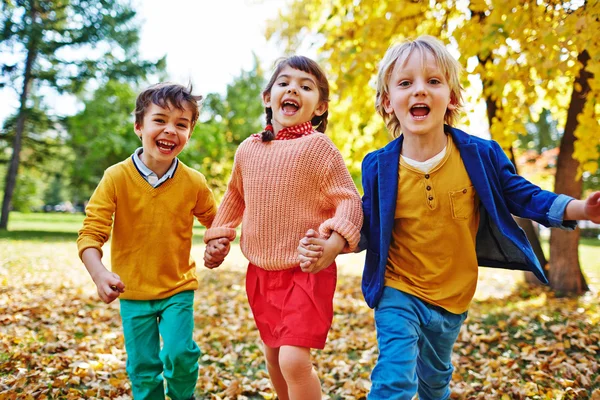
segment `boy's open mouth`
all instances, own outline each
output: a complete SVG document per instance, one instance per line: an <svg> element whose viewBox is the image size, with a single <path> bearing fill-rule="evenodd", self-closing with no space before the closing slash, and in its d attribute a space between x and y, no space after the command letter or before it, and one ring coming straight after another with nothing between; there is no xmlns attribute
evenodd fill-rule
<svg viewBox="0 0 600 400"><path fill-rule="evenodd" d="M172 151L176 146L177 145L173 143L168 141L161 140L157 140L156 143L157 147L162 150L168 151Z"/></svg>
<svg viewBox="0 0 600 400"><path fill-rule="evenodd" d="M411 107L410 112L412 116L418 118L422 118L426 117L429 113L431 109L427 106L423 104L418 104Z"/></svg>
<svg viewBox="0 0 600 400"><path fill-rule="evenodd" d="M287 115L291 115L298 111L300 107L298 103L296 101L292 100L284 100L282 104L282 111Z"/></svg>

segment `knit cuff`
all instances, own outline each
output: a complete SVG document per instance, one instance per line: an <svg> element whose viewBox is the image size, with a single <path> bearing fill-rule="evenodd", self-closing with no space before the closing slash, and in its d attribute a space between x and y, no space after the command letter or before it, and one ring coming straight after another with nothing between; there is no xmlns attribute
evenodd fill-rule
<svg viewBox="0 0 600 400"><path fill-rule="evenodd" d="M87 238L81 238L81 239L77 241L78 252L79 254L79 258L82 259L82 253L88 248L93 248L97 249L100 253L100 257L104 256L103 255L102 247L97 241Z"/></svg>
<svg viewBox="0 0 600 400"><path fill-rule="evenodd" d="M347 245L342 252L353 252L358 245L360 238L360 229L349 221L344 219L334 218L330 218L322 223L319 228L319 233L323 236L327 238L331 235L332 231L336 232L346 239Z"/></svg>
<svg viewBox="0 0 600 400"><path fill-rule="evenodd" d="M208 243L208 241L215 239L222 238L226 238L230 241L234 240L236 236L236 230L231 228L218 227L216 228L211 228L207 229L204 235L204 243Z"/></svg>

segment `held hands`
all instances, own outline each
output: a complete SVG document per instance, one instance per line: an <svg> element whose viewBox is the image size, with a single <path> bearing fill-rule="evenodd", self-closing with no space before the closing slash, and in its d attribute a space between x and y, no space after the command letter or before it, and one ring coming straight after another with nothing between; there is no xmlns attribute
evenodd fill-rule
<svg viewBox="0 0 600 400"><path fill-rule="evenodd" d="M229 239L225 238L217 238L209 241L206 246L204 256L204 264L206 268L213 269L219 267L230 250L230 243Z"/></svg>
<svg viewBox="0 0 600 400"><path fill-rule="evenodd" d="M312 229L308 229L305 237L301 239L298 248L298 258L302 272L317 273L331 265L339 253L342 251L346 244L346 240L334 230L329 239L322 239L317 232Z"/></svg>
<svg viewBox="0 0 600 400"><path fill-rule="evenodd" d="M99 275L94 276L93 280L97 287L98 294L102 301L108 304L110 303L120 296L120 294L124 292L125 286L118 275L105 269L97 274Z"/></svg>

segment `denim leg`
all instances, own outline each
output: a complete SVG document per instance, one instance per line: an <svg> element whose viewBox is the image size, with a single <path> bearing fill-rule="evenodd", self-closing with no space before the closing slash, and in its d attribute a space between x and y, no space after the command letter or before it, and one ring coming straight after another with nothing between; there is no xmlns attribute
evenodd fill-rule
<svg viewBox="0 0 600 400"><path fill-rule="evenodd" d="M194 291L185 291L177 294L163 301L159 326L160 333L163 339L163 348L159 354L164 366L164 374L167 384L167 395L174 400L190 399L193 395L198 378L198 359L201 351L193 339L194 320L193 311Z"/></svg>
<svg viewBox="0 0 600 400"><path fill-rule="evenodd" d="M422 328L422 336L419 345L419 357L417 362L418 392L420 400L448 400L451 394L449 386L452 377L453 367L451 361L453 346L458 336L462 324L467 316L467 312L460 314L453 314L439 307L428 305L432 313L432 317L429 323Z"/></svg>
<svg viewBox="0 0 600 400"><path fill-rule="evenodd" d="M137 400L164 400L163 366L159 357L160 341L157 318L158 314L154 309L150 301L120 300L120 307L127 357L126 370L132 385L133 397Z"/></svg>
<svg viewBox="0 0 600 400"><path fill-rule="evenodd" d="M416 302L413 297L395 289L386 287L375 311L375 319L379 352L379 357L371 375L372 387L368 396L368 400L410 400L417 391L417 381L416 368L421 320L427 310Z"/></svg>

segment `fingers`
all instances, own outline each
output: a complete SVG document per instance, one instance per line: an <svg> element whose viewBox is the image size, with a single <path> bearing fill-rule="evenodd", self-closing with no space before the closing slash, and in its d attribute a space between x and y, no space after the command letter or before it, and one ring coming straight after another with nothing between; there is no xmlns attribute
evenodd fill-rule
<svg viewBox="0 0 600 400"><path fill-rule="evenodd" d="M218 239L214 239L208 242L206 246L206 250L205 251L215 256L219 254L223 256L223 257L227 255L230 249L230 241L226 238L220 238Z"/></svg>
<svg viewBox="0 0 600 400"><path fill-rule="evenodd" d="M221 265L224 260L224 256L220 253L216 252L211 254L211 252L207 249L204 254L204 266L207 268L212 269L216 268Z"/></svg>
<svg viewBox="0 0 600 400"><path fill-rule="evenodd" d="M209 262L205 261L204 266L209 269L214 269L218 267L223 263L221 262Z"/></svg>
<svg viewBox="0 0 600 400"><path fill-rule="evenodd" d="M114 290L111 286L106 286L108 287L99 287L98 290L98 294L102 301L108 304L110 303L119 297L122 292L118 290Z"/></svg>
<svg viewBox="0 0 600 400"><path fill-rule="evenodd" d="M297 248L299 255L299 256L303 256L309 258L318 258L322 256L323 250L323 249L318 246L314 245L310 245L308 248L301 245ZM319 249L317 250L313 250L313 248Z"/></svg>
<svg viewBox="0 0 600 400"><path fill-rule="evenodd" d="M114 279L109 280L109 285L111 289L112 290L117 292L122 293L125 291L125 286L118 275L114 273L112 273L112 278Z"/></svg>
<svg viewBox="0 0 600 400"><path fill-rule="evenodd" d="M323 251L326 241L322 239L317 239L303 238L301 239L300 240L300 247L302 247L306 249L306 250L315 251Z"/></svg>
<svg viewBox="0 0 600 400"><path fill-rule="evenodd" d="M313 229L309 229L306 233L306 237L313 238L318 238L319 236L318 232Z"/></svg>

